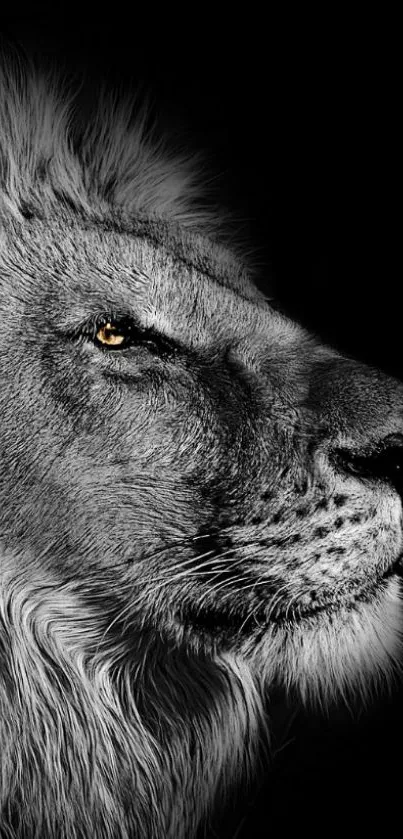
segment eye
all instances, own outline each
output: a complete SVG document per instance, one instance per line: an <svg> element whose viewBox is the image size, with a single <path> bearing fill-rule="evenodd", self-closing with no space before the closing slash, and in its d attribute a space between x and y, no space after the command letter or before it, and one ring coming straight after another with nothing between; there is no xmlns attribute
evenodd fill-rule
<svg viewBox="0 0 403 839"><path fill-rule="evenodd" d="M143 346L151 353L161 356L171 354L175 349L175 345L169 340L152 329L146 329L138 325L130 316L115 316L108 314L98 318L87 324L81 333L93 342L95 346L104 351L122 351L126 349Z"/></svg>
<svg viewBox="0 0 403 839"><path fill-rule="evenodd" d="M95 342L100 344L105 347L114 348L121 347L127 343L128 339L128 330L123 327L109 321L98 327L95 337Z"/></svg>

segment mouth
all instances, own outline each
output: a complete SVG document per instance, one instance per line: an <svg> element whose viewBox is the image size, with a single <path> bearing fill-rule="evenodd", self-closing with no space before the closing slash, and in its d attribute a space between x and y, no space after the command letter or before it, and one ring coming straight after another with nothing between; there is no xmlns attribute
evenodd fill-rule
<svg viewBox="0 0 403 839"><path fill-rule="evenodd" d="M189 606L176 616L182 625L198 633L204 633L209 635L234 638L236 635L239 639L252 636L261 637L270 629L291 628L305 621L314 621L322 616L328 618L341 613L347 614L359 610L364 604L373 602L387 587L392 578L403 580L403 554L382 574L362 586L341 594L336 598L319 597L309 605L294 604L285 608L281 607L269 612L267 606L263 603L257 607L250 607L220 604L201 607Z"/></svg>

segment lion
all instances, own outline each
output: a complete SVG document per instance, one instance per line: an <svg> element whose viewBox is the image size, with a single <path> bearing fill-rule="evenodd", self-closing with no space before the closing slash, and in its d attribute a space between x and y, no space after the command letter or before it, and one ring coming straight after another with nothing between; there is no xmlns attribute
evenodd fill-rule
<svg viewBox="0 0 403 839"><path fill-rule="evenodd" d="M172 153L148 127L144 114L133 121L130 103L103 92L96 111L84 124L72 97L56 77L14 60L4 64L0 89L1 243L0 270L0 646L1 836L10 839L193 839L204 834L227 802L257 776L271 736L265 703L272 690L296 691L302 702L326 705L356 695L366 698L399 675L401 654L401 603L403 415L403 386L381 372L340 354L282 314L258 287L245 258L224 239L219 218L199 201L202 177L190 158Z"/></svg>

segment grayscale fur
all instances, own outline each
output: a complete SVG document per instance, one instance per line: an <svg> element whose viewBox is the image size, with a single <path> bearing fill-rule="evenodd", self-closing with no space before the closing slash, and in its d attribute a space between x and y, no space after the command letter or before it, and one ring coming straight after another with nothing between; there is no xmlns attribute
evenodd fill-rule
<svg viewBox="0 0 403 839"><path fill-rule="evenodd" d="M213 239L220 219L197 206L201 176L188 159L164 151L164 144L144 130L145 118L132 119L130 103L105 94L84 131L73 99L57 81L15 60L2 68L0 93L0 837L14 839L196 839L238 792L257 778L268 737L265 698L272 685L297 689L305 702L348 701L353 693L367 699L381 682L391 684L399 669L401 605L397 579L382 577L402 551L400 499L391 488L359 482L336 471L328 452L332 446L372 447L380 436L401 431L401 387L377 372L343 358L268 306L241 260ZM88 337L74 337L84 320L104 312L128 312L182 348L167 359L140 346L123 358L100 353Z"/></svg>

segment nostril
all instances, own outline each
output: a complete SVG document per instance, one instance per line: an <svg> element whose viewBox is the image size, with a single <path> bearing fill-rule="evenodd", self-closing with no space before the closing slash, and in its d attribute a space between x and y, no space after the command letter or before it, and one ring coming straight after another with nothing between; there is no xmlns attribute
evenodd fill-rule
<svg viewBox="0 0 403 839"><path fill-rule="evenodd" d="M363 450L357 451L341 448L334 451L334 459L338 468L355 475L359 478L385 481L393 485L398 492L403 496L403 436L394 434L385 438L375 447L368 451Z"/></svg>

